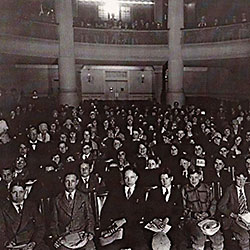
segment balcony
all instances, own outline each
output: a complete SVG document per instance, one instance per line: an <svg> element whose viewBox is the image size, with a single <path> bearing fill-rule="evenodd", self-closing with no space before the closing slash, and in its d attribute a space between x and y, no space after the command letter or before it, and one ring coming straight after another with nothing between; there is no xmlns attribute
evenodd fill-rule
<svg viewBox="0 0 250 250"><path fill-rule="evenodd" d="M75 27L74 30L74 38L75 42L86 43L106 44L133 45L164 45L168 44L168 31L164 30L136 30L114 29L95 29Z"/></svg>
<svg viewBox="0 0 250 250"><path fill-rule="evenodd" d="M74 27L75 51L76 63L95 64L134 65L162 65L169 59L168 38L168 30L136 30L114 29L94 29L90 28ZM183 30L182 56L184 61L191 61L243 58L250 57L250 23L244 23L232 25L208 28L190 29ZM16 55L32 57L36 57L38 63L41 58L59 58L58 24L43 22L24 20L13 20L6 22L0 21L0 53L11 57Z"/></svg>
<svg viewBox="0 0 250 250"><path fill-rule="evenodd" d="M250 38L250 23L242 23L238 24L230 25L211 27L193 29L189 29L183 30L183 43L186 44L204 43L219 42L237 40L247 39Z"/></svg>

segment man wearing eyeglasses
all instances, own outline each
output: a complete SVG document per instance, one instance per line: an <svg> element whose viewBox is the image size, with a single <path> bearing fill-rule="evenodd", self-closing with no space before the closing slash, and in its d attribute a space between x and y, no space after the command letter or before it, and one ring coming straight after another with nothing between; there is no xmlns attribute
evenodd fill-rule
<svg viewBox="0 0 250 250"><path fill-rule="evenodd" d="M249 250L249 235L247 230L243 228L237 223L239 216L240 216L250 210L250 186L246 184L247 178L246 173L242 171L238 171L236 174L236 178L235 182L226 189L225 193L222 198L218 205L218 208L221 213L225 215L223 219L223 224L224 230L231 230L239 242L239 245L242 250Z"/></svg>

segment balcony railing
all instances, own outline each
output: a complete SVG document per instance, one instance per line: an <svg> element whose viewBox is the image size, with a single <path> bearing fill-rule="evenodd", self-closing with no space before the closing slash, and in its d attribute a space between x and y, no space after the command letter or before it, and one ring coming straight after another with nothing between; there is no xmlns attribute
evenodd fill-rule
<svg viewBox="0 0 250 250"><path fill-rule="evenodd" d="M143 31L125 30L113 29L115 30L109 29L94 29L74 27L74 38L75 42L88 43L107 44L142 45L166 45L168 42L168 31L164 30Z"/></svg>
<svg viewBox="0 0 250 250"><path fill-rule="evenodd" d="M4 34L8 34L28 37L46 39L52 40L56 40L58 39L57 30L57 24L53 23L49 23L33 21L27 20L19 19L17 20L12 20L7 22L1 21L0 24L0 33Z"/></svg>
<svg viewBox="0 0 250 250"><path fill-rule="evenodd" d="M74 27L74 41L83 43L129 45L168 45L168 30L136 30L114 29L94 29L90 28ZM187 29L183 30L183 44L202 43L206 43L226 41L233 40L250 39L250 22L247 23L243 23L231 25L212 27L192 29ZM58 40L58 28L56 23L49 23L18 19L19 20L12 20L7 22L2 20L0 22L0 33L21 36L53 40Z"/></svg>
<svg viewBox="0 0 250 250"><path fill-rule="evenodd" d="M216 42L233 40L237 40L250 38L250 23L242 23L238 24L230 25L211 27L193 29L189 29L183 30L183 40L184 44L199 43L205 43Z"/></svg>

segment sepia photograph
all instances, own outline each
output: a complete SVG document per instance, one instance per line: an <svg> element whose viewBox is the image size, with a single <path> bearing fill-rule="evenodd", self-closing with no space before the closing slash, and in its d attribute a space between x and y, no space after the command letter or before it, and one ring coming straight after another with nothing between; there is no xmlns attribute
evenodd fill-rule
<svg viewBox="0 0 250 250"><path fill-rule="evenodd" d="M0 0L0 243L0 250L233 250L250 250L250 15L250 0Z"/></svg>

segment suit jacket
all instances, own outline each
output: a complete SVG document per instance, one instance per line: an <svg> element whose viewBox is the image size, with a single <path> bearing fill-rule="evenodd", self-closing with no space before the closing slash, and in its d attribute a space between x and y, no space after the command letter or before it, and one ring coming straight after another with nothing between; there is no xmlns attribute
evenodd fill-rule
<svg viewBox="0 0 250 250"><path fill-rule="evenodd" d="M102 180L99 184L99 181L98 176L92 173L90 176L88 183L88 187L86 187L86 185L83 181L81 177L80 177L78 186L77 187L78 190L84 193L88 193L92 191L95 191L100 192L100 193L105 191L105 184Z"/></svg>
<svg viewBox="0 0 250 250"><path fill-rule="evenodd" d="M166 202L165 197L162 192L162 187L159 187L150 191L149 196L147 202L147 212L145 215L146 223L154 218L163 218L167 217L170 219L170 223L174 226L177 226L180 218L183 213L181 194L177 187L172 186L171 191L171 193L168 202Z"/></svg>
<svg viewBox="0 0 250 250"><path fill-rule="evenodd" d="M101 216L101 225L102 229L105 229L112 224L113 221L124 218L126 219L126 224L122 227L124 227L124 235L122 241L132 247L137 245L144 241L144 238L142 228L140 224L141 219L144 214L144 193L142 189L137 185L133 193L129 199L126 198L125 190L124 186L118 187L110 192L104 205Z"/></svg>
<svg viewBox="0 0 250 250"><path fill-rule="evenodd" d="M239 212L239 204L237 192L235 184L231 184L226 190L225 193L219 203L218 206L219 211L223 214L226 215L223 219L223 225L224 229L229 229L234 219L230 217L230 214L233 213L238 214ZM247 203L248 210L250 210L250 185L248 184L247 183L244 187L245 195L246 195Z"/></svg>
<svg viewBox="0 0 250 250"><path fill-rule="evenodd" d="M3 180L1 180L0 183L0 200L3 200L7 199L9 193L8 190L7 183Z"/></svg>
<svg viewBox="0 0 250 250"><path fill-rule="evenodd" d="M51 225L51 231L52 235L56 238L67 231L67 227L71 231L83 231L94 234L94 227L95 223L93 214L91 206L88 199L88 196L78 191L76 191L74 199L72 202L74 204L70 204L66 197L65 192L61 193L56 197L53 205L53 209Z"/></svg>
<svg viewBox="0 0 250 250"><path fill-rule="evenodd" d="M39 244L43 242L43 238L45 234L45 226L41 215L38 211L36 206L31 201L25 200L22 212L21 214L18 214L15 208L12 203L13 202L8 201L4 202L0 210L0 249L4 249L4 245L8 242L13 240L17 243L27 243L33 241Z"/></svg>

